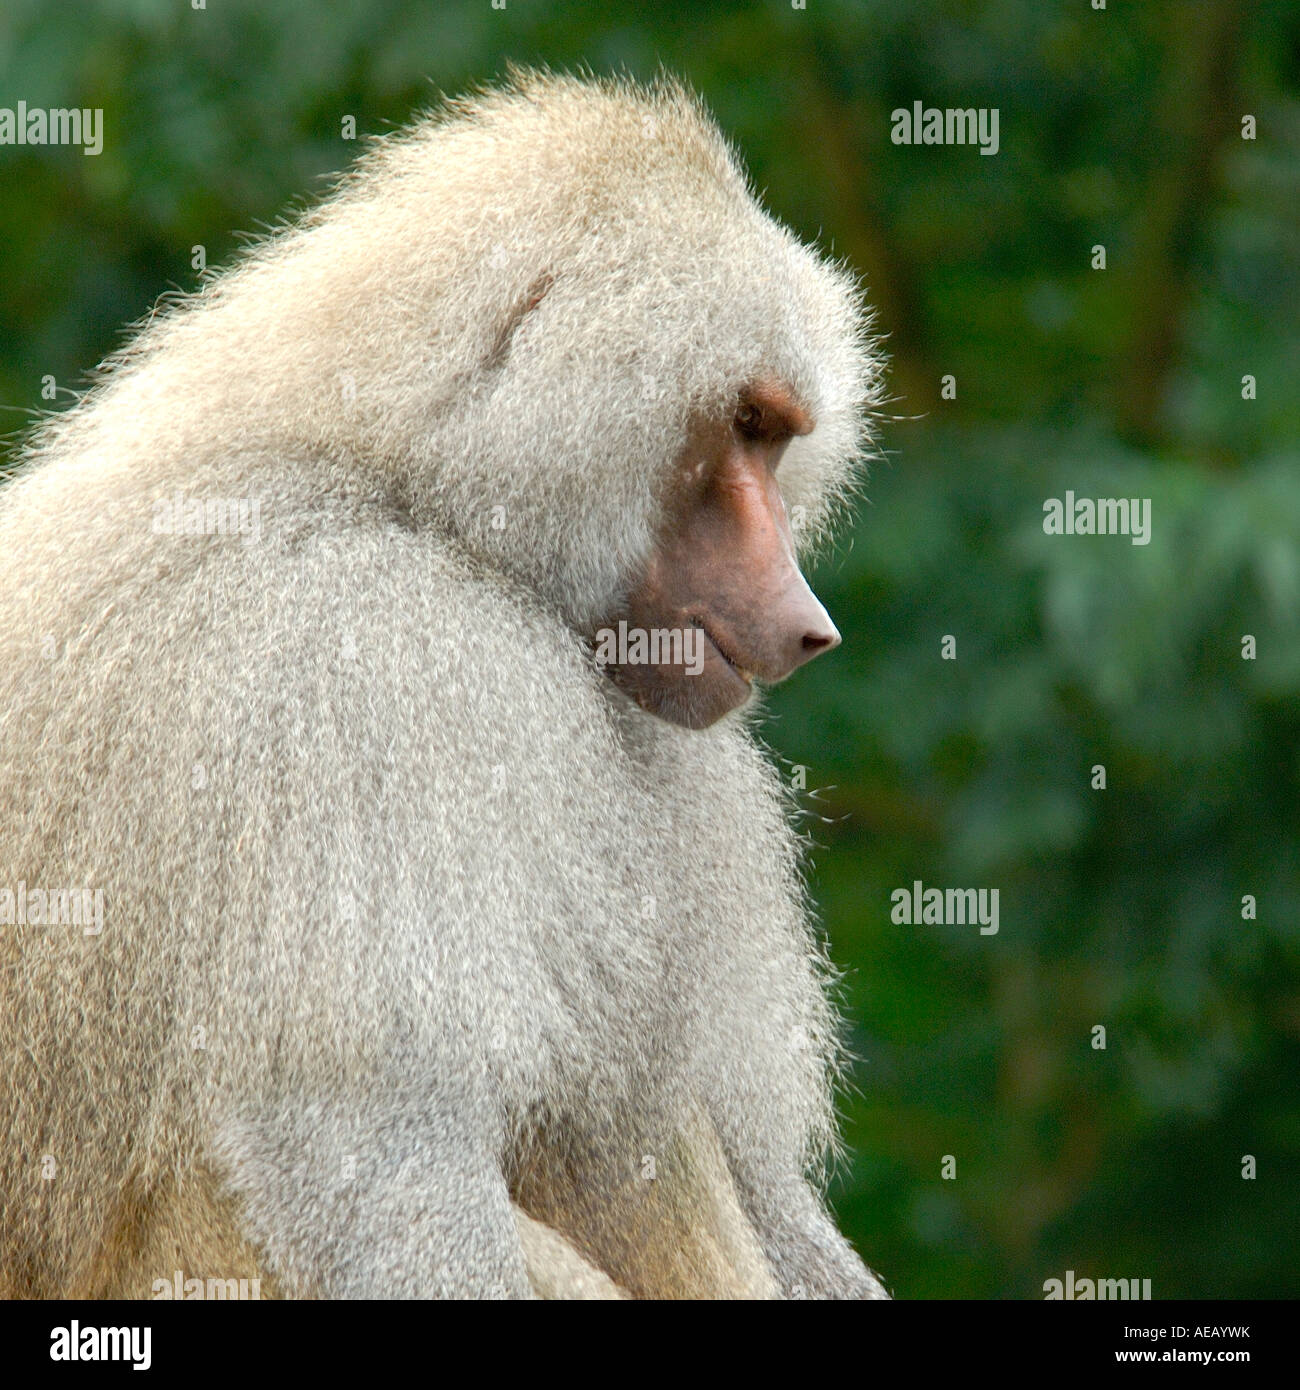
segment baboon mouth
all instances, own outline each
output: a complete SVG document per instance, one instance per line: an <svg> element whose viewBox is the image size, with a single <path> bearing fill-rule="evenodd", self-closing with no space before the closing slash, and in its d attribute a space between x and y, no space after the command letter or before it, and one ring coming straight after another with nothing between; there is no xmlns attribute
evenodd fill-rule
<svg viewBox="0 0 1300 1390"><path fill-rule="evenodd" d="M746 686L752 686L754 679L754 674L729 655L727 651L719 642L712 632L702 621L697 619L697 624L711 644L727 665Z"/></svg>

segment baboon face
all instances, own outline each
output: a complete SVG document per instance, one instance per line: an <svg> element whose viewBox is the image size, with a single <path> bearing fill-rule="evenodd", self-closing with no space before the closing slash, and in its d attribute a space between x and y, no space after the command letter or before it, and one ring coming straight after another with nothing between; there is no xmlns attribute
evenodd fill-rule
<svg viewBox="0 0 1300 1390"><path fill-rule="evenodd" d="M815 424L783 383L768 380L745 389L729 411L692 421L687 444L676 462L665 503L664 523L649 561L619 617L629 634L652 634L637 658L635 642L627 642L607 668L615 681L647 711L691 729L704 728L750 699L755 681L774 683L841 640L838 632L799 570L778 477L779 463L792 436L810 433ZM683 641L653 641L653 634L684 633Z"/></svg>

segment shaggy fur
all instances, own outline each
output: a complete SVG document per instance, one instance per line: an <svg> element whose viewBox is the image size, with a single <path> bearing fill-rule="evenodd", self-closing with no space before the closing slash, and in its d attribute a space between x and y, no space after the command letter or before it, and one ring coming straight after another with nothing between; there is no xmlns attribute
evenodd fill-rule
<svg viewBox="0 0 1300 1390"><path fill-rule="evenodd" d="M0 925L0 1279L10 1293L148 1295L155 1279L253 1277L286 1295L879 1296L880 1286L834 1229L810 1180L831 1141L836 1036L781 785L739 716L694 733L644 715L592 666L589 637L646 562L663 493L693 413L727 410L741 384L769 375L788 381L818 422L781 463L782 490L812 539L849 481L877 371L854 287L760 211L726 143L682 89L520 75L376 145L327 202L148 323L76 407L42 425L0 507L0 890L103 890L104 931L36 923ZM256 504L258 535L172 534L153 524L174 494Z"/></svg>

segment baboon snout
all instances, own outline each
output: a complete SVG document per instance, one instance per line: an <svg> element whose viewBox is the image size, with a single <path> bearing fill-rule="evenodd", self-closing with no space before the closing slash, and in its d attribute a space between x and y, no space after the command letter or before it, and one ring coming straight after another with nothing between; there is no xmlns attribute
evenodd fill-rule
<svg viewBox="0 0 1300 1390"><path fill-rule="evenodd" d="M825 609L800 573L797 569L770 621L774 649L768 681L779 681L820 654L833 649L841 643L841 636Z"/></svg>

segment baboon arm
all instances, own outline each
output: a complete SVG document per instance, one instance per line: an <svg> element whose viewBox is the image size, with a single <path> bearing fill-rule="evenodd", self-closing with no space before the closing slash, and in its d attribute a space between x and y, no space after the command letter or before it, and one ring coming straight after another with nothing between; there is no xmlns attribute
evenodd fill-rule
<svg viewBox="0 0 1300 1390"><path fill-rule="evenodd" d="M561 1155L539 1156L519 1180L515 1198L534 1220L555 1233L630 1296L639 1299L761 1299L778 1297L779 1289L752 1226L739 1201L716 1131L701 1111L693 1107L681 1119L675 1133L652 1154L633 1156L594 1142L583 1143L569 1136ZM653 1157L653 1170L645 1168L644 1157Z"/></svg>
<svg viewBox="0 0 1300 1390"><path fill-rule="evenodd" d="M224 1177L240 1202L249 1234L287 1297L426 1299L535 1298L506 1182L497 1162L495 1136L473 1123L474 1106L421 1091L366 1100L356 1096L297 1098L224 1120L213 1148Z"/></svg>
<svg viewBox="0 0 1300 1390"><path fill-rule="evenodd" d="M529 1279L535 1294L544 1300L625 1300L629 1296L611 1279L587 1260L557 1231L535 1220L516 1206L515 1214Z"/></svg>
<svg viewBox="0 0 1300 1390"><path fill-rule="evenodd" d="M781 1288L781 1296L793 1299L888 1299L889 1293L836 1227L820 1195L801 1177L785 1181L745 1173L743 1163L737 1173L739 1195Z"/></svg>

